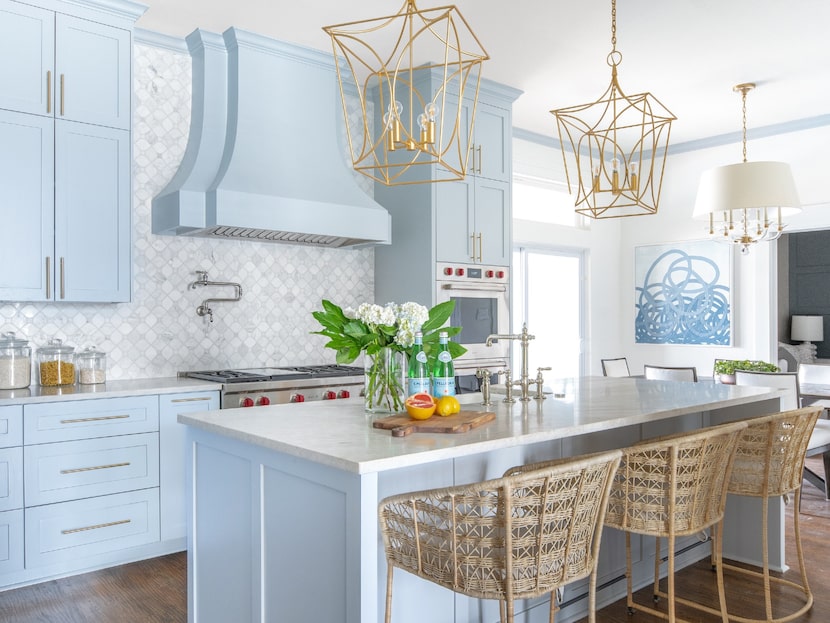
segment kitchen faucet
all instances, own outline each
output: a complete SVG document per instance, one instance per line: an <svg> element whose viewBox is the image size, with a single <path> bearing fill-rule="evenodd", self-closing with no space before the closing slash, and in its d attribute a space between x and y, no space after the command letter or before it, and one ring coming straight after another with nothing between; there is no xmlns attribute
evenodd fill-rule
<svg viewBox="0 0 830 623"><path fill-rule="evenodd" d="M492 334L487 336L485 344L487 347L491 347L494 340L502 339L520 341L521 345L521 351L522 363L520 380L511 381L508 374L506 381L509 396L509 390L512 385L518 385L521 389L521 399L524 403L530 400L529 391L530 386L533 382L530 378L528 372L528 349L529 341L535 339L535 336L528 334L527 325L524 323L521 334Z"/></svg>

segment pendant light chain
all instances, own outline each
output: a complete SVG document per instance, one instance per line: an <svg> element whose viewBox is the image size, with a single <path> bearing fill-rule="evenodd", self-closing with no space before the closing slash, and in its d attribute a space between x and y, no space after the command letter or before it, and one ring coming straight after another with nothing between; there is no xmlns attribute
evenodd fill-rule
<svg viewBox="0 0 830 623"><path fill-rule="evenodd" d="M616 0L612 0L612 10L611 14L612 18L612 24L611 31L612 35L611 39L612 45L612 54L616 49Z"/></svg>
<svg viewBox="0 0 830 623"><path fill-rule="evenodd" d="M748 89L743 87L742 91L742 138L743 162L747 163L747 126L746 101Z"/></svg>

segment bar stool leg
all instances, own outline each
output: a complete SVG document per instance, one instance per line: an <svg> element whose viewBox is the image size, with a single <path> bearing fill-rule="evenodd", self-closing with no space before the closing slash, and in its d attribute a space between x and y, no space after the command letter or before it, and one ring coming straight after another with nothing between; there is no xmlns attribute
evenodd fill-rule
<svg viewBox="0 0 830 623"><path fill-rule="evenodd" d="M627 602L628 614L631 615L635 612L633 597L632 565L631 550L631 539L630 532L626 531L625 534L626 556L626 570L627 592Z"/></svg>
<svg viewBox="0 0 830 623"><path fill-rule="evenodd" d="M772 620L772 616L771 593L768 554L768 512L769 498L761 498L762 508L762 538L763 574L765 597L765 601L766 615L768 620Z"/></svg>
<svg viewBox="0 0 830 623"><path fill-rule="evenodd" d="M658 603L660 599L659 594L659 573L661 556L660 555L661 540L659 536L655 538L655 554L654 573L653 596L653 603Z"/></svg>
<svg viewBox="0 0 830 623"><path fill-rule="evenodd" d="M675 548L675 535L671 532L667 539L668 549L668 570L667 574L668 586L668 617L669 623L676 623L675 604L675 580L674 576L675 568L674 554Z"/></svg>
<svg viewBox="0 0 830 623"><path fill-rule="evenodd" d="M796 489L795 498L795 503L793 515L794 534L796 542L801 578L802 590L807 597L809 602L812 603L812 595L809 587L800 533L800 514L797 509L800 508L801 494L801 487Z"/></svg>
<svg viewBox="0 0 830 623"><path fill-rule="evenodd" d="M393 572L394 567L389 563L387 566L387 576L386 599L385 619L385 623L391 623L392 590L392 586Z"/></svg>
<svg viewBox="0 0 830 623"><path fill-rule="evenodd" d="M729 618L727 610L724 585L722 557L723 531L722 529L723 519L721 519L720 525L712 525L712 532L713 537L712 548L712 564L716 572L720 610L722 619L722 623L729 623Z"/></svg>

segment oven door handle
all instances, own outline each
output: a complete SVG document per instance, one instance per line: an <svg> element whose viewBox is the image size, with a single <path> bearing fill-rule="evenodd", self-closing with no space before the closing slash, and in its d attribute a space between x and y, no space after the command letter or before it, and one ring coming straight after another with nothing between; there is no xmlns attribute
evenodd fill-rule
<svg viewBox="0 0 830 623"><path fill-rule="evenodd" d="M507 285L487 284L470 285L464 284L446 283L441 285L441 288L445 290L481 291L496 292L507 292Z"/></svg>

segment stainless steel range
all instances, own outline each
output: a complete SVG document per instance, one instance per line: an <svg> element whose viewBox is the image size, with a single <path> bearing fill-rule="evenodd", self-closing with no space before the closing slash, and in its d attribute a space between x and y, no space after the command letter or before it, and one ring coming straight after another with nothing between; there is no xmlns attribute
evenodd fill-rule
<svg viewBox="0 0 830 623"><path fill-rule="evenodd" d="M360 395L364 385L364 372L363 367L336 365L249 368L230 370L187 371L178 373L182 376L221 383L220 409L261 406L299 402L343 399Z"/></svg>

